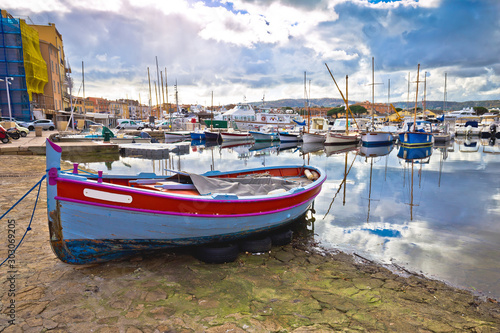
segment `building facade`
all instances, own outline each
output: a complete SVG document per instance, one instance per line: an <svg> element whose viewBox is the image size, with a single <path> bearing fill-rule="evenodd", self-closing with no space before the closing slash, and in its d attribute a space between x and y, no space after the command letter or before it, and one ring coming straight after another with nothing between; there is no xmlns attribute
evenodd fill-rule
<svg viewBox="0 0 500 333"><path fill-rule="evenodd" d="M30 102L33 94L42 93L47 81L47 74L45 71L45 64L40 52L37 33L22 20L16 19L4 10L1 10L0 25L0 81L0 101L1 115L4 117L13 117L19 120L27 121L33 119L33 112Z"/></svg>
<svg viewBox="0 0 500 333"><path fill-rule="evenodd" d="M47 114L53 114L59 110L69 110L70 106L69 91L69 77L70 69L66 62L62 36L56 28L54 23L50 23L47 25L31 25L29 26L38 31L43 56L47 64L47 70L49 78L49 83L50 87L44 91L44 98L47 100L53 99L53 108L51 109L47 108L43 111Z"/></svg>

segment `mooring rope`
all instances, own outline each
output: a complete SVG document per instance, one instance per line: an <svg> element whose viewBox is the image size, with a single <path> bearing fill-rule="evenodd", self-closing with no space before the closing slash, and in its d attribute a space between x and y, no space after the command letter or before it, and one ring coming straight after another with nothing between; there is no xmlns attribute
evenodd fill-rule
<svg viewBox="0 0 500 333"><path fill-rule="evenodd" d="M28 194L38 186L38 190L37 195L31 216L29 224L21 239L17 245L12 252L8 255L6 259L0 263L0 267L15 254L16 250L18 249L25 237L27 233L31 230L31 226L34 215L38 201L42 183L46 177L46 175L44 175L40 180L10 208L1 216L0 215L0 220L4 217L15 207L24 199L25 199Z"/></svg>

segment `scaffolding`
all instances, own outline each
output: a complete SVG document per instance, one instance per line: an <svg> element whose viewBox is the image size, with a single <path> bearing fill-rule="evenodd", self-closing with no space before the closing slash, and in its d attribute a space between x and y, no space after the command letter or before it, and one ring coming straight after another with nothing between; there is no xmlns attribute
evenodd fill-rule
<svg viewBox="0 0 500 333"><path fill-rule="evenodd" d="M23 37L20 20L9 17L2 17L0 20L0 79L4 80L0 84L0 99L1 117L9 117L9 103L8 92L10 99L11 115L18 120L22 120L27 121L32 119L32 113L30 107L30 93L40 91L40 86L43 93L43 74L38 73L42 70L38 57L42 59L40 54L38 40L35 41L38 46L38 56L30 47L36 48L35 43L30 35L29 28L25 29L29 33ZM29 63L25 64L25 57L23 47L23 39L27 39L25 43L29 46L27 50L27 55ZM25 65L28 65L30 92L28 94L27 78ZM45 72L45 82L48 82L46 68L42 68ZM8 77L14 79L8 80L11 84L7 86L6 82Z"/></svg>

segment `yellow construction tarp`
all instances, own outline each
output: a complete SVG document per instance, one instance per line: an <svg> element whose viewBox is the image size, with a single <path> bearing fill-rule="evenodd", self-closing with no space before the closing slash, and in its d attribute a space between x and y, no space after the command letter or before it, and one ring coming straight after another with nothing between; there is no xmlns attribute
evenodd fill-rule
<svg viewBox="0 0 500 333"><path fill-rule="evenodd" d="M48 80L47 66L40 52L39 37L38 31L33 28L28 26L23 20L20 20L20 24L22 39L24 63L27 88L29 96L29 100L32 101L32 93L42 94L44 91L44 87Z"/></svg>

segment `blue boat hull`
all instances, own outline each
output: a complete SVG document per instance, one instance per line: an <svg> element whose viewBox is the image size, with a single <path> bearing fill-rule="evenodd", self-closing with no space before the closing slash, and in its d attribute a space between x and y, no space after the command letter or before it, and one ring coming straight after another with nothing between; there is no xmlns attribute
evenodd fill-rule
<svg viewBox="0 0 500 333"><path fill-rule="evenodd" d="M190 132L191 139L194 140L205 140L205 133L201 133L193 132L191 134Z"/></svg>
<svg viewBox="0 0 500 333"><path fill-rule="evenodd" d="M58 248L60 252L58 256L65 262L72 264L91 263L108 261L142 251L157 250L215 242L235 240L257 232L261 232L275 229L287 224L303 215L312 199L288 210L267 214L264 219L261 215L220 218L181 216L153 213L135 213L107 207L93 206L74 202L59 200L60 215L63 243ZM138 217L142 223L138 229Z"/></svg>
<svg viewBox="0 0 500 333"><path fill-rule="evenodd" d="M423 159L428 157L432 155L432 149L431 145L426 147L400 147L397 155L398 157L406 160L407 161L411 161Z"/></svg>
<svg viewBox="0 0 500 333"><path fill-rule="evenodd" d="M433 143L433 135L429 133L421 132L403 132L405 133L400 133L398 138L401 145L407 147L418 147L431 146Z"/></svg>

